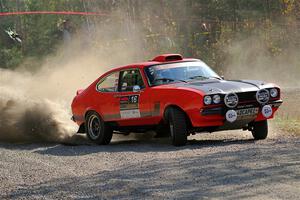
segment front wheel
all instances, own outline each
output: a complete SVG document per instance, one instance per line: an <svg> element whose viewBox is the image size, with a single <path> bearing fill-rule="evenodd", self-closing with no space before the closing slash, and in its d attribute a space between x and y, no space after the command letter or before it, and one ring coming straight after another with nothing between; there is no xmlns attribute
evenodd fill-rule
<svg viewBox="0 0 300 200"><path fill-rule="evenodd" d="M169 127L172 143L175 146L182 146L186 144L187 142L187 126L185 114L181 111L177 109L173 108L170 108L167 112Z"/></svg>
<svg viewBox="0 0 300 200"><path fill-rule="evenodd" d="M86 118L86 133L88 138L92 141L98 144L104 145L109 144L112 138L112 134L113 132L111 128L107 125L104 122L101 118L99 114L95 112L89 112Z"/></svg>
<svg viewBox="0 0 300 200"><path fill-rule="evenodd" d="M255 140L259 140L266 139L266 138L268 134L268 125L267 120L262 121L254 122L253 127L252 134Z"/></svg>

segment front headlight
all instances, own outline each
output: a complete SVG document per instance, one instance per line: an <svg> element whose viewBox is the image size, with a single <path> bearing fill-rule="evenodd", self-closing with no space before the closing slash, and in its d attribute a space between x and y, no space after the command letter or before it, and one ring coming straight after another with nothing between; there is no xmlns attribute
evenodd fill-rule
<svg viewBox="0 0 300 200"><path fill-rule="evenodd" d="M225 105L230 108L233 108L237 106L239 101L238 95L235 93L229 93L225 95L224 100Z"/></svg>
<svg viewBox="0 0 300 200"><path fill-rule="evenodd" d="M204 99L204 104L209 105L212 103L212 98L209 96L205 96Z"/></svg>
<svg viewBox="0 0 300 200"><path fill-rule="evenodd" d="M219 104L221 100L221 99L220 95L214 95L213 98L213 103L215 104Z"/></svg>
<svg viewBox="0 0 300 200"><path fill-rule="evenodd" d="M276 88L272 88L270 91L270 96L274 98L278 96L278 90Z"/></svg>
<svg viewBox="0 0 300 200"><path fill-rule="evenodd" d="M268 102L269 100L269 95L270 97L269 91L265 89L260 89L262 90L258 90L256 94L256 98L257 100L260 104L264 104Z"/></svg>

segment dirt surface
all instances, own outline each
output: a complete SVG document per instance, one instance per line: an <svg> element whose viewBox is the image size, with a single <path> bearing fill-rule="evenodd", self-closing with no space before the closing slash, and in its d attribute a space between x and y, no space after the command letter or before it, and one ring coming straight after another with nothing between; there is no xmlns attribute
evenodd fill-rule
<svg viewBox="0 0 300 200"><path fill-rule="evenodd" d="M272 131L269 139L262 141L253 141L250 132L231 131L211 134L200 134L189 138L189 145L182 147L172 147L166 139L138 139L122 137L116 137L110 146L99 146L91 144L82 136L76 136L73 141L74 146L64 144L0 144L0 199L59 199L63 198L90 199L207 199L215 198L228 199L297 199L300 195L300 139L292 136L281 136Z"/></svg>
<svg viewBox="0 0 300 200"><path fill-rule="evenodd" d="M282 127L278 127L278 121L272 119L268 139L261 141L254 141L250 132L236 131L231 131L209 134L200 134L189 137L188 145L183 147L172 147L167 139L154 139L152 134L121 136L115 135L111 144L107 146L100 146L92 144L82 135L76 135L64 144L38 143L30 144L20 144L0 143L0 199L300 199L300 135L287 131ZM287 123L292 119L296 120L300 119L300 111L297 105L300 99L299 89L283 90L284 103L277 116Z"/></svg>

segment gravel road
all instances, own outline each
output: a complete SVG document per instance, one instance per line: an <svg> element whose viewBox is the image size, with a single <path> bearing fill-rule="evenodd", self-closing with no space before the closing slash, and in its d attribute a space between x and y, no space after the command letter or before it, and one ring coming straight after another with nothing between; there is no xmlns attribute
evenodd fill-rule
<svg viewBox="0 0 300 200"><path fill-rule="evenodd" d="M189 138L189 144L184 147L172 147L165 139L137 139L133 137L127 138L123 136L116 137L110 146L99 146L91 144L82 136L75 136L73 144L10 144L4 143L0 144L0 199L119 199L253 199L300 199L300 138L272 133L269 139L262 141L253 141L250 132L232 131L209 134L200 134Z"/></svg>

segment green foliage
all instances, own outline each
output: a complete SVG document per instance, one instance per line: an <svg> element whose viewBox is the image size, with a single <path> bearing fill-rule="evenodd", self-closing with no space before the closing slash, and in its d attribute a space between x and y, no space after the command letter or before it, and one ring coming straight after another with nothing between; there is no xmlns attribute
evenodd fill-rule
<svg viewBox="0 0 300 200"><path fill-rule="evenodd" d="M145 43L143 47L144 56L151 57L155 54L169 52L178 52L188 56L200 57L213 66L218 66L218 70L221 71L227 54L226 47L233 41L250 37L260 37L268 48L270 56L275 56L281 53L290 45L299 45L299 33L300 5L299 1L293 0L195 0L176 1L170 0L117 0L113 1L93 0L49 0L45 1L37 0L20 0L16 1L6 0L0 0L0 12L31 11L84 11L114 13L123 13L118 19L113 16L99 17L87 17L52 15L27 15L0 17L0 67L10 68L15 67L25 58L32 57L40 59L56 50L57 46L62 42L62 32L59 27L62 20L69 18L75 28L80 29L84 23L112 25L107 44L118 42L122 45L131 40L132 30L138 30L145 34L139 39ZM22 46L12 42L2 31L9 27L15 29L22 37ZM95 40L94 45L100 45Z"/></svg>
<svg viewBox="0 0 300 200"><path fill-rule="evenodd" d="M17 48L15 47L13 47L9 49L1 48L0 51L0 59L2 68L11 68L17 66L22 62L23 58L21 51Z"/></svg>

